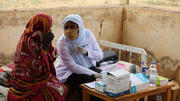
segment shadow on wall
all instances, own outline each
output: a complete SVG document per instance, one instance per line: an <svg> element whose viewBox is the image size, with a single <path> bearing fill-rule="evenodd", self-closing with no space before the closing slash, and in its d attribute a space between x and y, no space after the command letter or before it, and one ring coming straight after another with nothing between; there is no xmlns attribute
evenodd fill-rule
<svg viewBox="0 0 180 101"><path fill-rule="evenodd" d="M156 58L153 53L154 52L147 51L146 49L146 51L148 54L148 63L150 64L152 61L155 62L159 71L159 74L163 76L168 77L170 79L175 79L175 72L178 66L179 68L180 64L180 61L174 60L170 57L169 56L165 56L160 58Z"/></svg>
<svg viewBox="0 0 180 101"><path fill-rule="evenodd" d="M174 60L171 58L167 56L162 57L160 58L156 58L153 53L154 52L149 51L146 49L145 49L147 53L147 63L148 67L151 63L151 62L155 62L158 69L159 75L169 78L171 81L171 79L175 79L175 72L178 66L180 67L180 61ZM141 66L141 55L133 53L132 56L132 63L136 64L140 66ZM129 61L129 57L130 58L129 52L125 51L122 51L121 54L121 60L125 61Z"/></svg>
<svg viewBox="0 0 180 101"><path fill-rule="evenodd" d="M13 62L14 58L14 54L10 55L8 55L8 56L2 53L0 53L0 65L2 65L13 64L14 60Z"/></svg>

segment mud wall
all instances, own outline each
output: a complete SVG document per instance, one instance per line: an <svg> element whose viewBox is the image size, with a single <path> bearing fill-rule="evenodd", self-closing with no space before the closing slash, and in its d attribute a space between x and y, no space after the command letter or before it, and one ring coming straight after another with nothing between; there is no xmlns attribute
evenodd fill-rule
<svg viewBox="0 0 180 101"><path fill-rule="evenodd" d="M5 57L10 58L15 51L16 45L27 23L32 16L33 15L40 12L46 13L52 16L53 20L53 31L55 35L55 40L54 38L53 43L56 47L56 42L62 33L62 29L61 24L63 18L69 14L75 13L81 15L83 19L85 27L91 30L94 34L97 40L106 40L124 44L137 47L143 48L147 51L148 55L148 66L151 61L156 61L157 65L160 70L165 76L170 78L174 78L174 72L179 65L180 67L180 46L178 45L180 41L180 30L179 32L180 24L180 12L165 11L158 9L147 8L117 5L118 6L111 6L105 7L107 6L97 7L79 7L67 8L45 9L41 9L19 10L12 10L0 11L0 49L0 53L3 58L1 58L2 62ZM133 60L139 60L136 55Z"/></svg>
<svg viewBox="0 0 180 101"><path fill-rule="evenodd" d="M0 54L3 54L3 56L8 56L14 54L18 40L23 32L27 23L32 16L37 13L45 13L51 15L53 19L53 24L52 29L55 35L55 37L52 43L56 46L57 41L61 34L63 34L61 25L63 18L72 13L81 15L81 18L82 16L84 22L85 28L90 29L98 40L102 39L116 42L120 43L121 36L122 22L122 11L123 7L116 6L108 7L102 6L104 7L85 7L77 8L79 7L66 8L46 9L40 9L12 10L0 11L0 49Z"/></svg>
<svg viewBox="0 0 180 101"><path fill-rule="evenodd" d="M180 12L172 12L164 11L156 9L148 8L128 7L126 7L125 11L125 15L123 18L123 32L122 39L123 37L122 43L125 44L143 48L148 52L148 64L152 61L156 62L160 69L160 72L163 72L163 74L170 78L175 76L174 72L176 69L180 64L180 53L179 55L180 49L180 44L179 46L180 38L180 29L179 31L180 25Z"/></svg>

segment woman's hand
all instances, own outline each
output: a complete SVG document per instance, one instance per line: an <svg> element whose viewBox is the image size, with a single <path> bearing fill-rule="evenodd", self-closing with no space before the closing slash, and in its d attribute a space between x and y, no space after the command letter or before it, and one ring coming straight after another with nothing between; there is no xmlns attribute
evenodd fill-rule
<svg viewBox="0 0 180 101"><path fill-rule="evenodd" d="M100 73L96 73L92 75L96 78L101 78L102 77Z"/></svg>
<svg viewBox="0 0 180 101"><path fill-rule="evenodd" d="M87 54L88 53L87 49L82 47L83 46L77 46L77 51L78 53Z"/></svg>
<svg viewBox="0 0 180 101"><path fill-rule="evenodd" d="M51 32L47 32L45 36L44 34L43 41L43 47L42 48L47 51L48 51L49 45L53 39L54 37L53 33Z"/></svg>

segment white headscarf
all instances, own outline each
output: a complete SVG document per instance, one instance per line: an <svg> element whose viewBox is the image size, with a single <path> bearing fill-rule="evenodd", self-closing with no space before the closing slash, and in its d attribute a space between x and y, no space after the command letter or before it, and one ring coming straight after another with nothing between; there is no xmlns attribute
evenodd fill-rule
<svg viewBox="0 0 180 101"><path fill-rule="evenodd" d="M70 46L70 51L73 58L76 63L80 65L88 68L92 66L92 64L89 59L88 57L83 54L77 54L76 50L78 45L82 46L87 45L88 45L86 41L89 35L87 34L90 34L85 32L87 32L85 28L84 30L84 25L82 19L79 15L75 14L72 14L70 15L65 18L64 19L62 23L62 26L64 30L64 26L66 22L71 21L77 24L79 28L79 33L78 37L74 40L71 40L63 34Z"/></svg>

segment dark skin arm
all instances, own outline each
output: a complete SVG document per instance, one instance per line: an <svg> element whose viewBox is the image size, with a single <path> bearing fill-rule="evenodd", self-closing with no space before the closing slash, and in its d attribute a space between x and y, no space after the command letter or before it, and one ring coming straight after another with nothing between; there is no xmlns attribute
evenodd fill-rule
<svg viewBox="0 0 180 101"><path fill-rule="evenodd" d="M45 36L44 34L43 41L43 47L42 48L47 51L48 51L49 47L50 44L54 37L53 33L50 31L51 32L47 32Z"/></svg>

